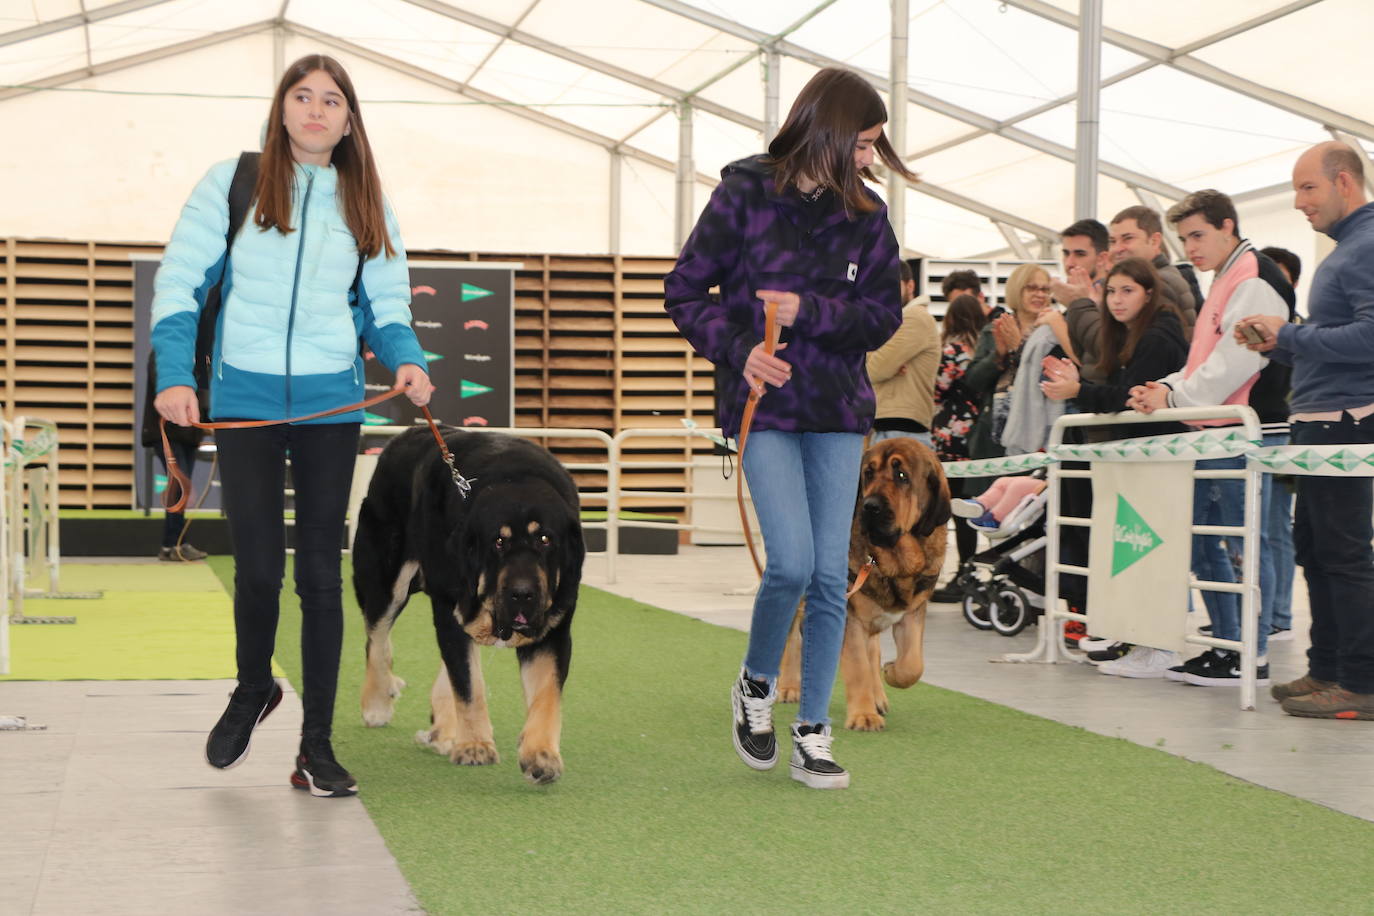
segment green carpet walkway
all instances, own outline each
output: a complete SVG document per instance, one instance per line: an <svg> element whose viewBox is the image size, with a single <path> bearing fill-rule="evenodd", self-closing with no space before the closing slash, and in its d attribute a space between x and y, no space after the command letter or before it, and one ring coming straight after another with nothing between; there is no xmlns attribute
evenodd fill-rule
<svg viewBox="0 0 1374 916"><path fill-rule="evenodd" d="M807 790L789 779L785 762L769 774L750 771L735 758L728 735L728 684L744 651L744 635L586 588L574 624L574 659L565 702L562 782L532 788L519 776L515 746L524 712L513 651L482 650L501 763L490 768L457 767L412 740L428 723L428 692L438 665L427 598L412 603L394 633L397 672L409 682L391 727L367 730L356 711L362 670L361 619L350 597L335 739L338 755L360 779L362 798L421 902L431 914L535 912L661 913L737 911L887 913L1369 913L1374 899L1374 824L1242 782L1205 766L928 686L895 692L886 733L838 735L835 754L853 772L853 787L836 793ZM299 690L299 613L287 588L277 658ZM215 559L211 565L227 583L232 574L231 560ZM786 723L794 708L780 707L779 722ZM832 712L842 718L841 689Z"/></svg>

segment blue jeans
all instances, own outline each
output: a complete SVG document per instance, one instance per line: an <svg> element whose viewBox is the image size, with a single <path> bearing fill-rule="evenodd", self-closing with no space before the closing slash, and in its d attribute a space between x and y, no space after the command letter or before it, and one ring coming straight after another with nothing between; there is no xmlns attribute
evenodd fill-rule
<svg viewBox="0 0 1374 916"><path fill-rule="evenodd" d="M763 429L750 434L742 463L767 551L767 562L753 608L748 650L743 664L749 676L775 682L794 615L803 595L807 601L802 628L801 693L798 722L802 724L829 724L829 707L845 629L849 539L858 482L863 437L855 433L789 433Z"/></svg>
<svg viewBox="0 0 1374 916"><path fill-rule="evenodd" d="M1194 482L1193 525L1243 526L1244 481L1239 479L1199 479ZM1236 580L1229 553L1218 535L1192 535L1192 571L1199 579L1233 584ZM1211 620L1213 638L1240 640L1240 595L1203 589L1202 596ZM1244 468L1244 457L1199 460L1195 463L1198 470ZM1267 641L1267 633L1260 636Z"/></svg>
<svg viewBox="0 0 1374 916"><path fill-rule="evenodd" d="M1271 557L1273 572L1271 591L1261 592L1271 626L1287 630L1292 629L1292 600L1294 585L1295 559L1292 508L1294 489L1291 479L1279 479L1266 474L1267 493L1264 499L1264 534L1267 544L1261 557ZM1282 437L1284 442L1278 444L1287 444L1287 437ZM1267 436L1264 444L1270 444Z"/></svg>
<svg viewBox="0 0 1374 916"><path fill-rule="evenodd" d="M874 430L870 435L869 441L870 445L888 439L904 437L913 439L933 449L932 437L930 431L915 432L900 430Z"/></svg>
<svg viewBox="0 0 1374 916"><path fill-rule="evenodd" d="M1374 490L1368 477L1299 476L1297 482L1294 539L1297 563L1305 569L1312 618L1308 668L1312 677L1335 682L1355 693L1374 693L1374 550L1371 546ZM1346 444L1374 443L1374 417L1356 421L1344 413L1340 422L1304 422L1292 424L1295 445Z"/></svg>

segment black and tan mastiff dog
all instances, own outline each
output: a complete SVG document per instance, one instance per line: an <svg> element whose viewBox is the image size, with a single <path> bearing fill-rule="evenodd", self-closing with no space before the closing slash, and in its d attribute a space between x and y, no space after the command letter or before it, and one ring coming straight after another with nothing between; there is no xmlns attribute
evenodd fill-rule
<svg viewBox="0 0 1374 916"><path fill-rule="evenodd" d="M948 484L938 459L930 449L907 436L880 441L864 452L859 488L852 525L849 558L851 580L873 559L862 588L849 598L841 662L846 695L846 728L857 730L882 730L889 705L884 685L908 689L923 675L923 636L927 603L941 571L946 551L946 524L951 516ZM778 682L778 700L790 703L799 697L802 608L797 614L783 659ZM881 663L880 634L890 628L896 645L896 658L885 665Z"/></svg>
<svg viewBox="0 0 1374 916"><path fill-rule="evenodd" d="M354 587L366 622L366 675L361 698L364 723L374 727L388 724L404 682L392 672L391 629L411 594L423 590L430 598L442 665L431 692L431 729L419 732L416 739L462 765L498 763L477 646L514 647L519 661L528 714L519 741L519 764L527 780L538 785L560 778L561 697L571 658L570 632L585 553L576 486L566 470L543 448L514 436L440 427L458 468L471 482L471 493L461 493L428 428L419 427L401 434L382 452L360 513L353 551Z"/></svg>

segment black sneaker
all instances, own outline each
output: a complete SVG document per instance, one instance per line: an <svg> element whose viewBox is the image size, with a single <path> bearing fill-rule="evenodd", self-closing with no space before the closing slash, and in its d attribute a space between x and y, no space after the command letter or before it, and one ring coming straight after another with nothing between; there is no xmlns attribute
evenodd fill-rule
<svg viewBox="0 0 1374 916"><path fill-rule="evenodd" d="M792 724L793 747L790 766L792 778L812 788L827 789L845 788L849 786L849 773L834 761L831 751L832 735L829 725L800 726Z"/></svg>
<svg viewBox="0 0 1374 916"><path fill-rule="evenodd" d="M1133 648L1132 644L1121 642L1115 642L1102 649L1090 651L1085 655L1089 663L1095 665L1123 658Z"/></svg>
<svg viewBox="0 0 1374 916"><path fill-rule="evenodd" d="M941 603L958 604L962 602L966 593L961 584L957 580L933 591L929 599L931 603Z"/></svg>
<svg viewBox="0 0 1374 916"><path fill-rule="evenodd" d="M1198 686L1237 686L1241 683L1240 654L1233 650L1213 650L1214 654L1208 663L1190 671L1185 671L1183 679L1186 683ZM1268 664L1257 665L1256 686L1268 686L1270 682Z"/></svg>
<svg viewBox="0 0 1374 916"><path fill-rule="evenodd" d="M1214 649L1208 649L1199 655L1192 658L1179 665L1171 667L1164 672L1165 679L1183 682L1188 673L1202 670L1211 664L1214 657L1220 650Z"/></svg>
<svg viewBox="0 0 1374 916"><path fill-rule="evenodd" d="M283 691L274 680L270 688L254 690L239 686L231 693L228 706L208 736L205 750L207 762L216 768L227 769L239 763L248 755L253 729L270 714L282 700Z"/></svg>
<svg viewBox="0 0 1374 916"><path fill-rule="evenodd" d="M314 797L347 797L357 794L357 782L335 759L328 737L312 736L303 736L296 762L296 768L289 778L293 788L308 790Z"/></svg>
<svg viewBox="0 0 1374 916"><path fill-rule="evenodd" d="M165 546L159 549L158 560L166 562L187 562L205 559L209 554L189 544L183 544L179 546Z"/></svg>
<svg viewBox="0 0 1374 916"><path fill-rule="evenodd" d="M776 686L750 679L743 668L731 688L731 703L733 715L732 738L735 749L745 764L757 770L767 770L776 765L779 755L772 719L772 709L776 696Z"/></svg>

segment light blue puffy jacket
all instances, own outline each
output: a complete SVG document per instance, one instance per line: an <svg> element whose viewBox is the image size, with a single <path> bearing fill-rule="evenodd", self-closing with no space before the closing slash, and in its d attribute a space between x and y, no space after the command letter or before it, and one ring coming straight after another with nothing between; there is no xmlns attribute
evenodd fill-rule
<svg viewBox="0 0 1374 916"><path fill-rule="evenodd" d="M238 159L217 163L196 186L176 225L155 280L152 339L157 358L157 391L176 385L196 386L193 371L198 314L221 269L226 271L214 351L211 413L214 418L277 419L313 413L361 401L365 396L360 336L389 370L408 363L427 365L411 325L409 272L394 215L386 208L386 228L397 255L388 259L384 252L364 263L356 305L351 303L351 288L357 271L358 253L335 196L337 173L332 166L297 165L289 234L256 227L251 206L226 263L225 239L229 226L228 194ZM361 421L361 410L312 422Z"/></svg>

